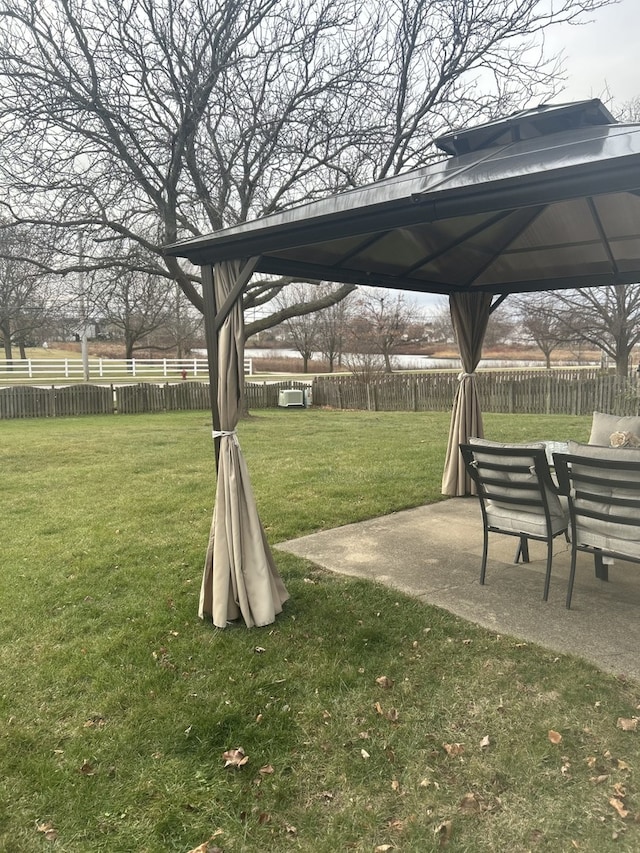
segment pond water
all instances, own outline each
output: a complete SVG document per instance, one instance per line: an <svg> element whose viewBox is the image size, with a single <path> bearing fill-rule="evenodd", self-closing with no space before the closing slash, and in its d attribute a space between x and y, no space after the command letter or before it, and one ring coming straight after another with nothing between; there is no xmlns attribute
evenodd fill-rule
<svg viewBox="0 0 640 853"><path fill-rule="evenodd" d="M411 370L440 369L461 369L461 361L457 358L436 358L428 356L412 355L393 355L391 364L397 369ZM545 366L545 361L541 359L520 360L516 359L481 359L479 368L536 368ZM244 355L248 358L285 358L300 359L300 355L295 349L281 348L259 348L247 347ZM554 360L554 366L572 366L579 363L576 361L559 362ZM314 353L312 357L315 360L323 360L322 353Z"/></svg>

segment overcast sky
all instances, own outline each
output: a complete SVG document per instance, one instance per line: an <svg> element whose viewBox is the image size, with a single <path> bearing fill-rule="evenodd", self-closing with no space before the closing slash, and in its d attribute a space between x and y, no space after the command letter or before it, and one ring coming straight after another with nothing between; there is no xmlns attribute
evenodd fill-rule
<svg viewBox="0 0 640 853"><path fill-rule="evenodd" d="M551 52L563 51L565 69L567 77L566 90L562 95L562 102L599 97L606 100L606 89L618 105L640 96L639 36L640 32L640 0L622 0L616 5L604 8L590 15L593 22L578 26L562 25L549 32L546 39L547 46Z"/></svg>

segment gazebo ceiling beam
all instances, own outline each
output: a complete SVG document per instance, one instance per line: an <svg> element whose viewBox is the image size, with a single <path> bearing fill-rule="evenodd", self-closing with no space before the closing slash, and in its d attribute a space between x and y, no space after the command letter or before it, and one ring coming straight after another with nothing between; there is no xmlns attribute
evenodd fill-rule
<svg viewBox="0 0 640 853"><path fill-rule="evenodd" d="M417 262L406 268L405 274L410 274L436 260L459 246L467 240L471 239L511 215L512 211L502 211L454 238L446 245L428 255L423 257Z"/></svg>
<svg viewBox="0 0 640 853"><path fill-rule="evenodd" d="M543 205L537 208L528 209L526 217L515 230L507 234L503 238L490 254L485 263L478 268L474 270L472 275L467 280L466 285L470 288L473 283L483 274L508 247L511 243L525 231L546 208Z"/></svg>
<svg viewBox="0 0 640 853"><path fill-rule="evenodd" d="M359 285L384 287L389 289L431 292L446 295L451 289L450 284L409 278L377 272L316 264L298 260L283 259L278 257L262 256L256 268L257 272L281 276L308 279L314 281L329 281L354 284Z"/></svg>
<svg viewBox="0 0 640 853"><path fill-rule="evenodd" d="M332 266L338 266L357 256L386 237L388 234L392 233L392 229L387 229L369 236L368 238L360 242L358 245L342 255L338 261Z"/></svg>
<svg viewBox="0 0 640 853"><path fill-rule="evenodd" d="M595 226L599 234L604 249L608 257L615 275L619 274L619 269L613 253L593 197L587 198L587 203Z"/></svg>
<svg viewBox="0 0 640 853"><path fill-rule="evenodd" d="M609 272L568 277L527 279L504 282L490 282L483 284L473 284L455 283L450 281L440 282L406 278L357 270L339 269L298 261L291 261L274 257L262 256L256 267L256 272L281 276L297 277L313 281L329 281L367 286L376 286L390 289L446 295L455 292L487 292L497 294L506 294L518 292L544 291L554 289L570 289L580 287L638 283L640 279L640 270L621 272L614 276Z"/></svg>

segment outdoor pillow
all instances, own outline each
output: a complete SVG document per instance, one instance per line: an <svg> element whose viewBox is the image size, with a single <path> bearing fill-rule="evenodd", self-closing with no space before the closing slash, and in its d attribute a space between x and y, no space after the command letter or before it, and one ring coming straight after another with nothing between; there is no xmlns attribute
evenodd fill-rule
<svg viewBox="0 0 640 853"><path fill-rule="evenodd" d="M593 416L591 433L589 440L589 445L596 445L600 446L611 447L611 437L613 433L620 432L629 432L635 436L640 438L640 416L631 416L623 417L594 411Z"/></svg>

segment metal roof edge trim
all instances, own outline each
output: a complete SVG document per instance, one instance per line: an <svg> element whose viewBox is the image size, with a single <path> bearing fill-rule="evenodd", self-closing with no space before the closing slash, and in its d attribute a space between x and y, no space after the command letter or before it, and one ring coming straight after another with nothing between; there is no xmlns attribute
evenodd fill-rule
<svg viewBox="0 0 640 853"><path fill-rule="evenodd" d="M427 193L385 201L367 208L339 210L312 217L231 233L216 232L211 236L167 246L163 251L169 256L186 258L196 265L252 255L257 255L347 236L357 236L391 228L405 227L459 216L493 212L497 210L551 203L588 195L600 195L615 192L640 190L640 151L620 159L573 165L570 174L562 174L562 168L525 176L519 175L486 185L481 184L440 190L432 197ZM345 228L347 221L352 227Z"/></svg>

